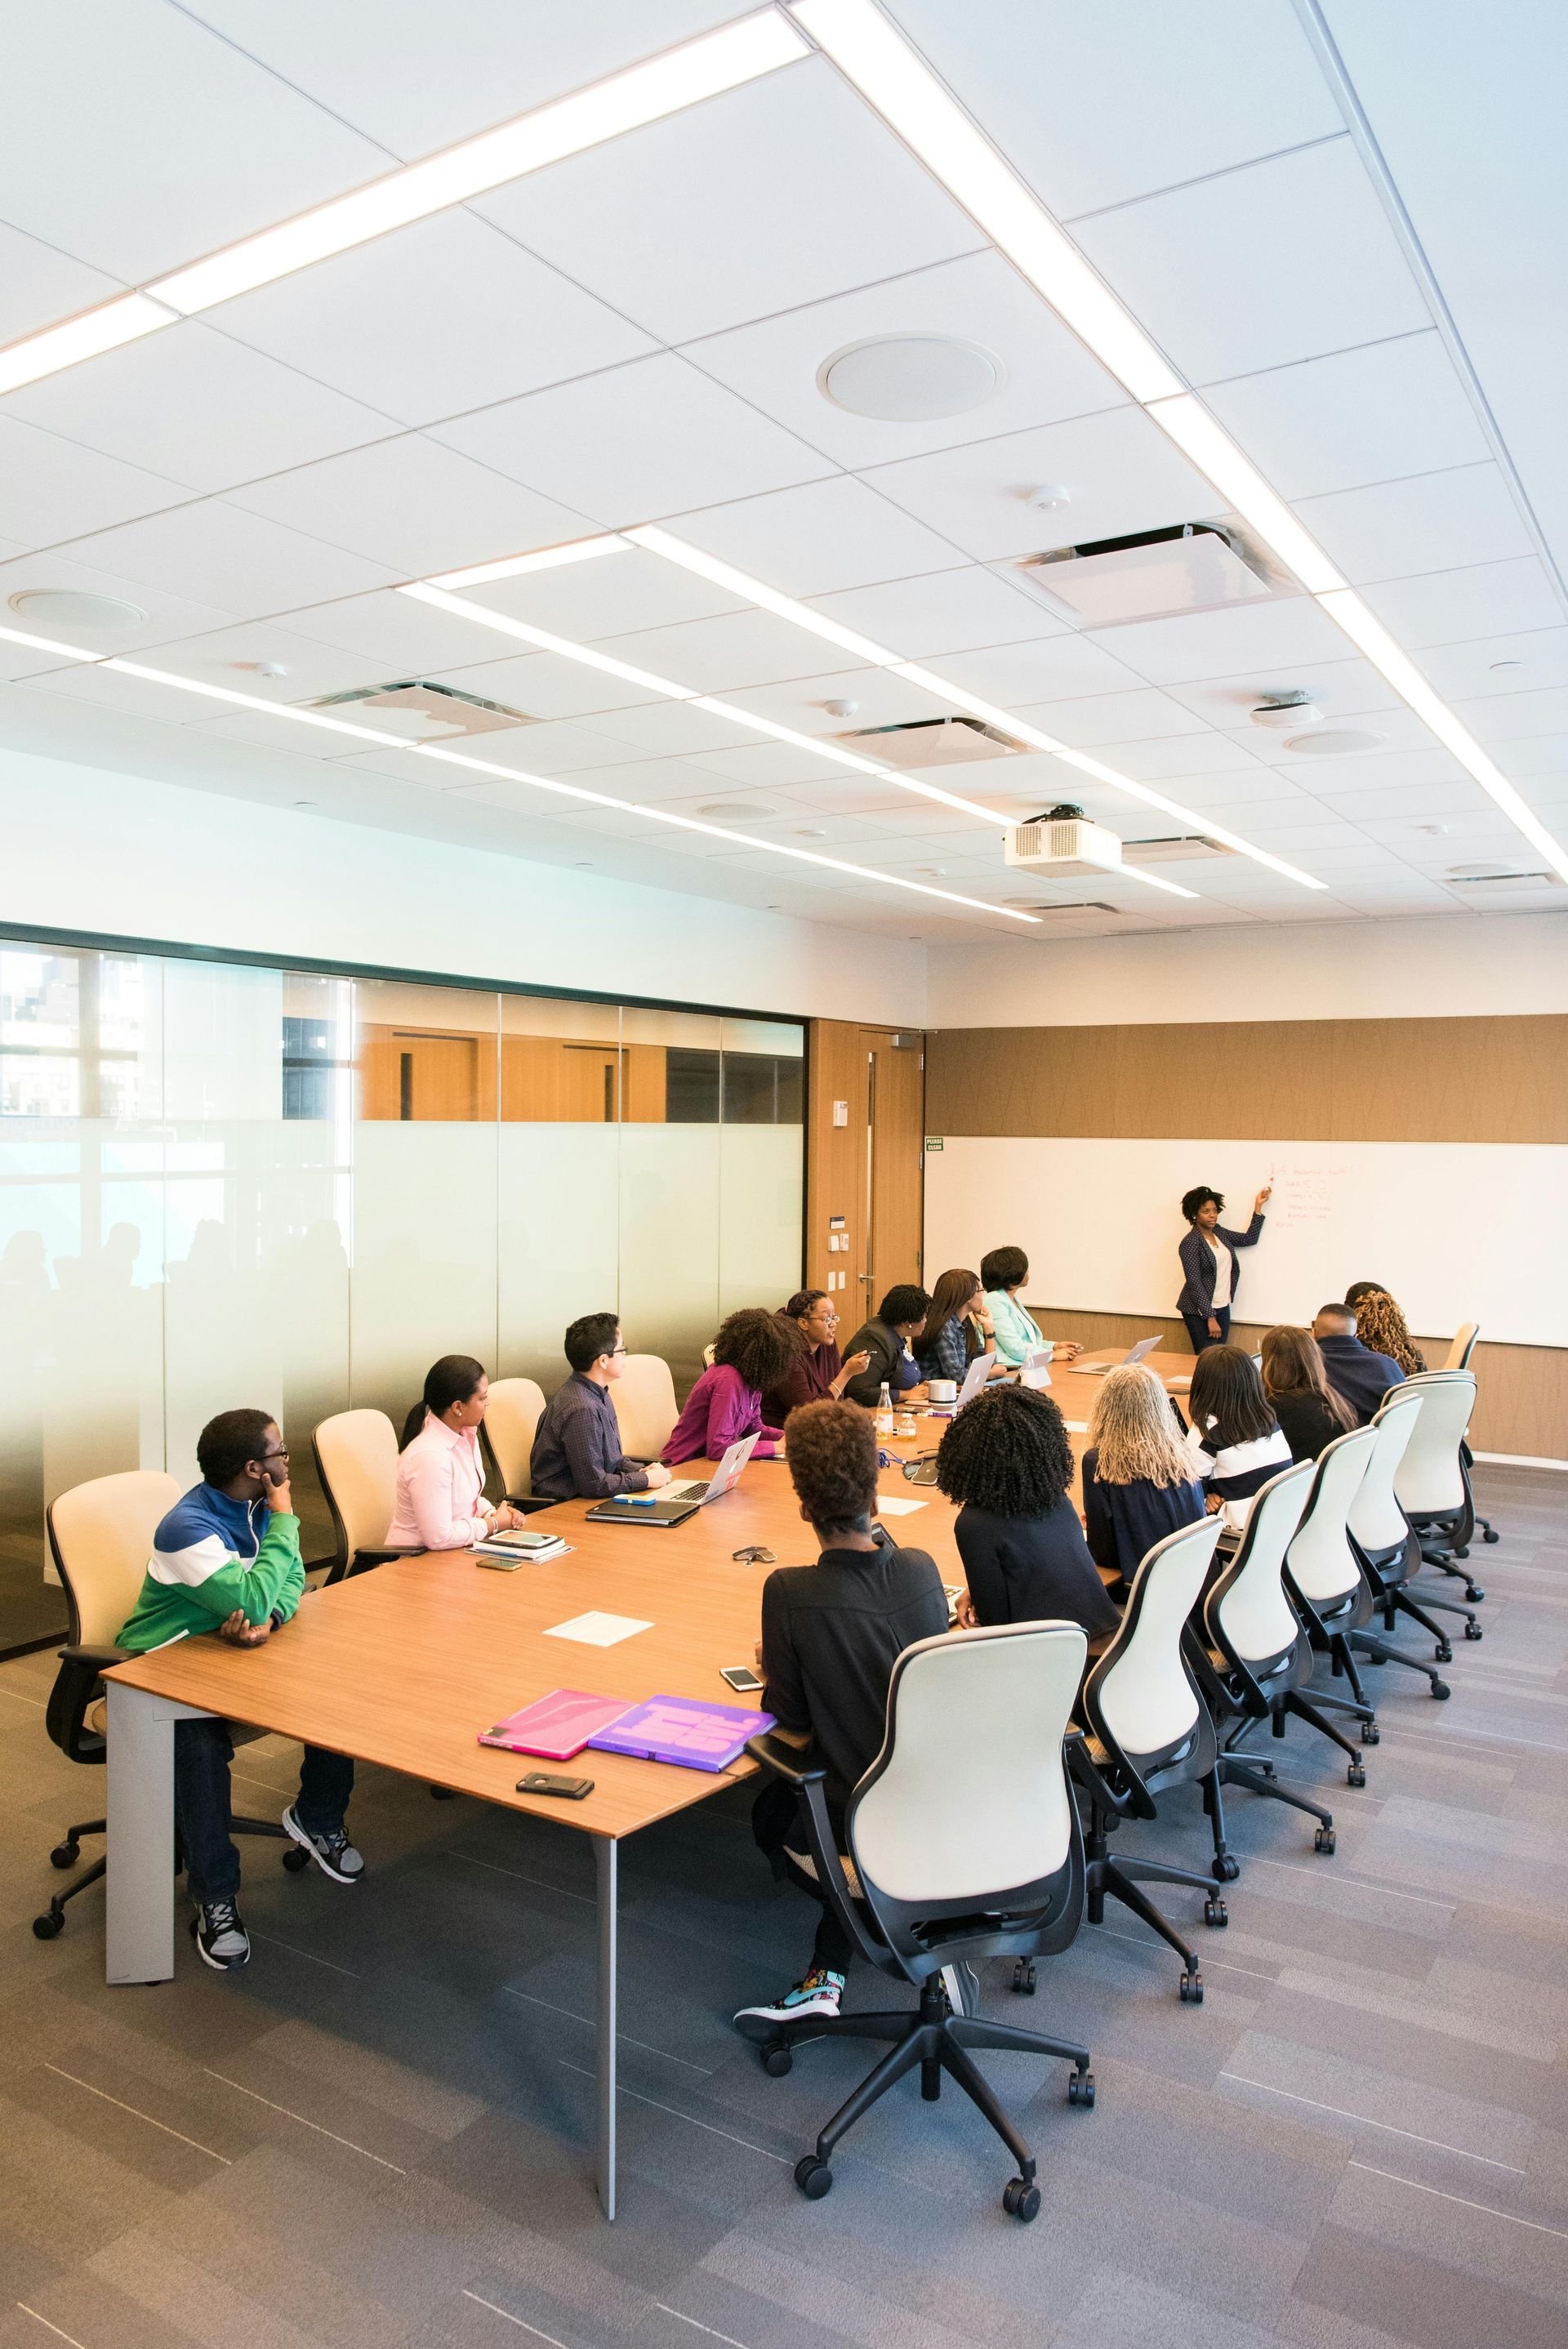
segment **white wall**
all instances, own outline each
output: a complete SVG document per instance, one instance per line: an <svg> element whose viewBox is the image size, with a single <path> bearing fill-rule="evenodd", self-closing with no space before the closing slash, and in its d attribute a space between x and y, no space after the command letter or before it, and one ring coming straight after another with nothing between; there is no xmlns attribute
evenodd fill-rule
<svg viewBox="0 0 1568 2349"><path fill-rule="evenodd" d="M925 1016L923 947L670 892L275 808L15 751L0 752L0 922L451 975L728 1005L790 1016L835 1016L918 1025Z"/></svg>
<svg viewBox="0 0 1568 2349"><path fill-rule="evenodd" d="M930 949L927 1025L935 1028L1568 1012L1568 916L1567 912L1390 921L1301 923L1086 940L1052 946L1018 942Z"/></svg>

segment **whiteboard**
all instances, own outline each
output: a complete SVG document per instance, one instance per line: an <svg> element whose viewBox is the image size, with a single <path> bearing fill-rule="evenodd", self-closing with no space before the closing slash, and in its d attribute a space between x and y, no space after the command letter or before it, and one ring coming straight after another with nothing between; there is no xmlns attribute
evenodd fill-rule
<svg viewBox="0 0 1568 2349"><path fill-rule="evenodd" d="M1030 1257L1028 1297L1067 1309L1171 1316L1180 1289L1181 1195L1203 1183L1225 1195L1224 1224L1244 1230L1256 1190L1272 1178L1276 1187L1258 1246L1242 1254L1236 1317L1243 1321L1308 1323L1318 1306L1367 1278L1388 1285L1414 1333L1445 1337L1473 1319L1491 1340L1568 1347L1568 1145L1430 1143L1329 1143L949 1136L924 1156L926 1285L946 1266L976 1266L987 1248L1016 1241Z"/></svg>

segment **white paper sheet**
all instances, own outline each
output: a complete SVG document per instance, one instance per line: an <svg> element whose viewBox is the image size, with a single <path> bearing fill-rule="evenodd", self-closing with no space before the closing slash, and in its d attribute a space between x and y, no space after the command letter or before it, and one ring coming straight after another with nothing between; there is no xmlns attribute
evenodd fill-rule
<svg viewBox="0 0 1568 2349"><path fill-rule="evenodd" d="M548 1628L542 1636L558 1637L594 1647L607 1648L655 1626L652 1622L598 1610L592 1610L560 1625Z"/></svg>
<svg viewBox="0 0 1568 2349"><path fill-rule="evenodd" d="M879 1493L877 1499L876 1514L880 1516L891 1515L897 1516L913 1513L926 1506L923 1502L901 1496L885 1496Z"/></svg>

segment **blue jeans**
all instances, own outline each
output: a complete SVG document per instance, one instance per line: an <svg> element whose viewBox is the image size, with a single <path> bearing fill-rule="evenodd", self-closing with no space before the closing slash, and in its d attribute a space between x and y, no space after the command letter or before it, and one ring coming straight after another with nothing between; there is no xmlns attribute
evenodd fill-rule
<svg viewBox="0 0 1568 2349"><path fill-rule="evenodd" d="M1230 1310L1229 1307L1217 1309L1212 1317L1220 1324L1221 1336L1217 1339L1210 1335L1207 1327L1208 1317L1183 1312L1182 1316L1195 1355L1212 1346L1229 1341Z"/></svg>
<svg viewBox="0 0 1568 2349"><path fill-rule="evenodd" d="M240 1857L231 1837L231 1764L234 1747L226 1723L214 1717L177 1723L174 1744L175 1816L191 1895L198 1903L234 1898L241 1881ZM355 1765L351 1758L306 1745L304 1750L296 1816L308 1834L321 1834L341 1826L353 1784Z"/></svg>

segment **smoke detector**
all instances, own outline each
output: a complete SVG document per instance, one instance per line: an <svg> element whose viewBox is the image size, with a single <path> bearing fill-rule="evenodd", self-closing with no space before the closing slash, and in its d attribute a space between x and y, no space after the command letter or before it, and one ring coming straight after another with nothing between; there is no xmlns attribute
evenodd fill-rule
<svg viewBox="0 0 1568 2349"><path fill-rule="evenodd" d="M1288 731L1322 721L1323 711L1312 702L1305 688L1271 697L1251 709L1251 722L1256 726L1276 731Z"/></svg>

